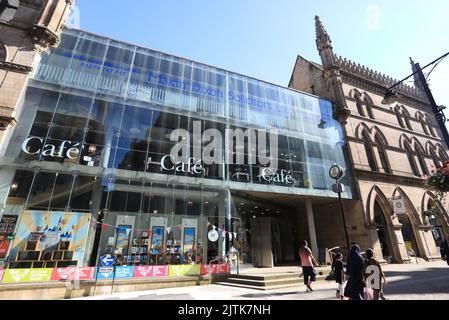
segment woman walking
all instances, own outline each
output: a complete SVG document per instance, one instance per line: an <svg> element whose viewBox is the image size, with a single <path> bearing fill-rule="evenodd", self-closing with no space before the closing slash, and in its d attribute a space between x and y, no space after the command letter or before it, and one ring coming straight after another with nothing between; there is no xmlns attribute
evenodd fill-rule
<svg viewBox="0 0 449 320"><path fill-rule="evenodd" d="M364 300L364 285L363 278L364 264L364 260L360 253L360 248L358 245L354 244L351 248L347 261L347 265L346 274L348 278L344 294L347 297L352 300Z"/></svg>

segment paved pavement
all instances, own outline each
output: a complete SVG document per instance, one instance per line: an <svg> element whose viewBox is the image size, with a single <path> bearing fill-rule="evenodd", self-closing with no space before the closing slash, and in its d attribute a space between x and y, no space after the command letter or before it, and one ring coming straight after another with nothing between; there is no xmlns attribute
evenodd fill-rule
<svg viewBox="0 0 449 320"><path fill-rule="evenodd" d="M335 300L335 282L321 282L314 284L314 293L306 293L303 286L267 291L263 291L215 285L165 289L125 293L119 293L109 296L102 296L81 298L85 300ZM449 266L443 261L438 262L403 265L390 265L383 267L389 283L384 289L386 297L391 300L449 300Z"/></svg>

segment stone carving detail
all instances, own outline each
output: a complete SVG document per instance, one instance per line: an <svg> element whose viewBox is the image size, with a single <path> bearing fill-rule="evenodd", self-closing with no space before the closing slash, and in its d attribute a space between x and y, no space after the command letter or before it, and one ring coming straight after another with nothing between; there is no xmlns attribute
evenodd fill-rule
<svg viewBox="0 0 449 320"><path fill-rule="evenodd" d="M0 62L2 61L6 61L8 56L8 53L6 45L0 41Z"/></svg>
<svg viewBox="0 0 449 320"><path fill-rule="evenodd" d="M334 55L335 63L343 70L353 75L357 76L375 83L383 87L388 88L392 86L399 81L378 72L356 63L349 60L340 56ZM401 84L394 89L403 94L417 99L426 101L427 99L423 92L416 88L416 87L404 84Z"/></svg>
<svg viewBox="0 0 449 320"><path fill-rule="evenodd" d="M18 73L27 74L31 72L33 70L32 67L27 66L13 63L8 62L4 61L0 61L0 69L3 70L10 71Z"/></svg>
<svg viewBox="0 0 449 320"><path fill-rule="evenodd" d="M36 46L40 46L44 48L46 48L50 46L54 46L59 43L59 39L58 35L57 35L47 27L40 25L34 25L32 29L31 30L31 34L33 42Z"/></svg>

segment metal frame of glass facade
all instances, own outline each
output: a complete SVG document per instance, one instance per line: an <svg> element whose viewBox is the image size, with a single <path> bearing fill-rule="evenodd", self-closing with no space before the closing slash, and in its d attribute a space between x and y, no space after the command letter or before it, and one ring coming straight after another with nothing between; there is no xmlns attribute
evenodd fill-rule
<svg viewBox="0 0 449 320"><path fill-rule="evenodd" d="M129 244L123 256L134 254L133 243L140 243L142 235L158 225L170 230L163 241L183 242L182 229L195 228L195 244L204 248L200 258L208 261L225 253L230 244L241 239L238 231L248 227L234 202L231 192L235 190L336 198L332 188L333 180L328 177L328 169L336 163L348 169L342 131L338 122L332 118L332 105L329 101L217 68L77 30L64 30L59 47L43 55L30 82L21 108L19 121L0 160L2 167L16 170L3 213L17 213L26 210L67 212L71 211L92 214L93 221L101 221L112 228L95 231L95 226L90 226L84 265L96 260L89 257L90 252L105 253L118 236L116 227L130 225ZM200 174L162 170L161 161L176 143L170 141L170 133L177 129L193 130L194 121L204 129L214 129L221 133L228 129L245 129L269 130L275 128L279 135L279 169L291 173L294 182L261 179L262 165L250 164L251 148L257 141L246 140L242 156L248 164L240 165L228 164L227 153L223 152L221 162L204 167ZM235 234L214 245L208 242L207 234L212 225ZM344 198L352 198L352 184L349 173ZM222 141L223 151L232 143L226 138ZM240 150L233 150L237 158Z"/></svg>

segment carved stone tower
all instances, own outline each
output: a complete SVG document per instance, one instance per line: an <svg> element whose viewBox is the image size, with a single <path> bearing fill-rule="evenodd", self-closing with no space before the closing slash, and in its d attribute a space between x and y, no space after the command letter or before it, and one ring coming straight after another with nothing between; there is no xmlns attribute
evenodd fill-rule
<svg viewBox="0 0 449 320"><path fill-rule="evenodd" d="M16 122L17 108L27 83L38 53L43 51L59 42L59 34L70 12L75 0L0 0L0 150L10 129Z"/></svg>
<svg viewBox="0 0 449 320"><path fill-rule="evenodd" d="M342 80L340 72L340 68L336 63L331 40L323 26L318 16L315 17L316 27L316 40L317 48L319 52L324 70L323 74L326 83L335 103L334 118L344 125L345 125L350 114L346 101L342 86Z"/></svg>

